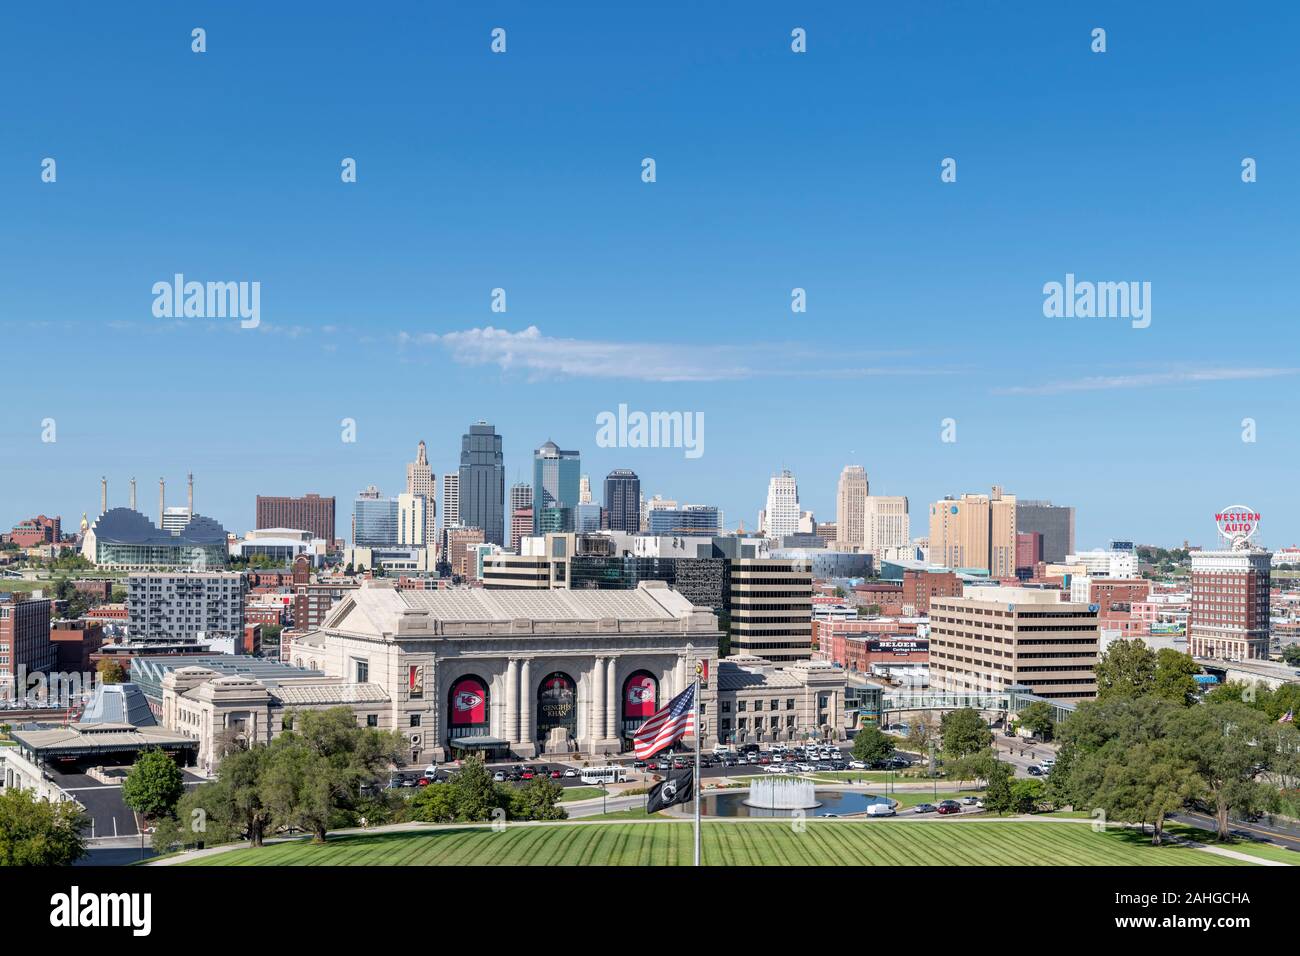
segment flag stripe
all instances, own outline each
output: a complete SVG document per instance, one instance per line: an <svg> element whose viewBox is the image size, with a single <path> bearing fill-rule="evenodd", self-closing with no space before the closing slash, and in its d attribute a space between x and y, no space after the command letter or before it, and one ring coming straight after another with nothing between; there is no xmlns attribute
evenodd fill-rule
<svg viewBox="0 0 1300 956"><path fill-rule="evenodd" d="M634 752L639 759L647 759L679 740L687 733L694 733L694 685L675 697L664 707L646 720L634 735Z"/></svg>

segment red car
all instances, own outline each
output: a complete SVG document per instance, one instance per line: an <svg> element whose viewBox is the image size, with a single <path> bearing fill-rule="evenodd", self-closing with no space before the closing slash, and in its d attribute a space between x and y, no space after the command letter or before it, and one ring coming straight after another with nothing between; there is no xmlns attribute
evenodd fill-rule
<svg viewBox="0 0 1300 956"><path fill-rule="evenodd" d="M562 779L563 775L562 771L558 770L552 770L549 776L552 779Z"/></svg>
<svg viewBox="0 0 1300 956"><path fill-rule="evenodd" d="M521 780L529 780L533 779L536 775L532 769L526 769L520 774Z"/></svg>
<svg viewBox="0 0 1300 956"><path fill-rule="evenodd" d="M954 800L943 800L938 804L937 813L941 815L956 814L961 814L961 805Z"/></svg>
<svg viewBox="0 0 1300 956"><path fill-rule="evenodd" d="M417 785L422 787L427 786L431 783L431 779L421 776L417 781Z"/></svg>

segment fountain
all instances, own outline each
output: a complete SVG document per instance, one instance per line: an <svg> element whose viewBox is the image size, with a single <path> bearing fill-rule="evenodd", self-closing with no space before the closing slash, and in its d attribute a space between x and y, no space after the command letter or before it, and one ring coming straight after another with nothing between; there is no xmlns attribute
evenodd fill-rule
<svg viewBox="0 0 1300 956"><path fill-rule="evenodd" d="M751 784L748 795L744 802L746 806L768 811L795 811L812 809L821 806L821 802L817 798L813 781L803 778L780 776L776 777L755 779Z"/></svg>

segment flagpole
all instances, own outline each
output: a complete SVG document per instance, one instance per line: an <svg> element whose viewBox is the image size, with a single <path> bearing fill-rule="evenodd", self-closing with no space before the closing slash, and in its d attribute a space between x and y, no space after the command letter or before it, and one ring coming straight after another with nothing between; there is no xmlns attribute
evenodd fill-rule
<svg viewBox="0 0 1300 956"><path fill-rule="evenodd" d="M701 864L701 802L702 798L701 763L702 728L700 720L700 675L701 665L697 660L696 665L693 702L694 710L695 749L694 786L694 865L698 868Z"/></svg>

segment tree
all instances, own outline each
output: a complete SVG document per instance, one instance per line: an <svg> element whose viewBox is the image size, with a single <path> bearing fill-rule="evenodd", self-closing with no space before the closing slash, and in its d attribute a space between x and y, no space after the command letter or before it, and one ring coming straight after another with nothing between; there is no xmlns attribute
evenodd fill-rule
<svg viewBox="0 0 1300 956"><path fill-rule="evenodd" d="M895 753L895 745L893 739L884 733L877 727L873 725L868 725L859 730L854 739L852 750L853 757L857 760L872 764L889 759Z"/></svg>
<svg viewBox="0 0 1300 956"><path fill-rule="evenodd" d="M986 809L1000 814L1014 812L1016 808L1012 787L1014 769L1010 764L995 760L989 771L984 801Z"/></svg>
<svg viewBox="0 0 1300 956"><path fill-rule="evenodd" d="M104 658L99 661L97 668L100 682L104 684L119 684L126 681L127 673L121 662L108 658Z"/></svg>
<svg viewBox="0 0 1300 956"><path fill-rule="evenodd" d="M162 750L154 748L140 753L123 783L122 798L126 806L150 819L171 814L184 791L183 774L173 758Z"/></svg>
<svg viewBox="0 0 1300 956"><path fill-rule="evenodd" d="M963 780L974 780L977 784L980 779L991 781L1000 771L1001 762L997 760L995 752L989 747L947 760L944 767L947 777L957 782L959 790Z"/></svg>
<svg viewBox="0 0 1300 956"><path fill-rule="evenodd" d="M509 794L509 818L520 820L555 820L568 818L567 812L559 803L564 788L553 781L541 778L534 778L521 788L511 790Z"/></svg>
<svg viewBox="0 0 1300 956"><path fill-rule="evenodd" d="M1198 686L1194 676L1200 673L1201 669L1190 655L1176 651L1171 648L1161 648L1156 655L1156 664L1152 692L1183 706L1187 706L1195 701Z"/></svg>
<svg viewBox="0 0 1300 956"><path fill-rule="evenodd" d="M918 713L911 718L908 725L908 730L905 739L909 749L916 753L923 754L927 752L930 742L934 735L934 726L928 714L924 713Z"/></svg>
<svg viewBox="0 0 1300 956"><path fill-rule="evenodd" d="M127 598L127 589L120 586L114 586L111 591L110 598L110 602L116 604L122 604L126 602Z"/></svg>
<svg viewBox="0 0 1300 956"><path fill-rule="evenodd" d="M1055 721L1052 708L1046 701L1033 701L1025 706L1017 715L1018 723L1022 726L1026 727L1036 736L1044 740L1052 740L1055 728Z"/></svg>
<svg viewBox="0 0 1300 956"><path fill-rule="evenodd" d="M506 809L509 805L508 796L495 786L491 774L481 760L472 757L464 760L460 771L450 783L445 785L450 791L455 805L457 822L479 822L493 819L494 811Z"/></svg>
<svg viewBox="0 0 1300 956"><path fill-rule="evenodd" d="M945 758L956 759L980 752L991 746L993 736L982 716L972 708L964 708L946 712L941 719L940 730Z"/></svg>
<svg viewBox="0 0 1300 956"><path fill-rule="evenodd" d="M340 707L322 711L306 711L288 718L294 729L285 731L271 743L266 765L260 769L259 799L275 823L310 830L316 842L324 842L335 816L356 806L364 787L376 783L382 772L396 763L406 747L400 733L359 727L351 708Z"/></svg>
<svg viewBox="0 0 1300 956"><path fill-rule="evenodd" d="M1172 735L1179 748L1179 756L1190 764L1213 810L1218 838L1224 840L1229 838L1230 814L1234 812L1247 815L1267 809L1276 798L1276 790L1256 778L1274 756L1274 749L1263 744L1275 738L1274 725L1261 713L1248 705L1229 702L1209 704L1185 710L1173 728Z"/></svg>
<svg viewBox="0 0 1300 956"><path fill-rule="evenodd" d="M1010 798L1014 814L1028 814L1037 812L1046 796L1046 786L1040 779L1014 779L1010 785Z"/></svg>
<svg viewBox="0 0 1300 956"><path fill-rule="evenodd" d="M1097 697L1100 701L1113 696L1128 697L1140 696L1149 692L1155 687L1157 656L1139 639L1120 639L1111 643L1099 659L1095 669L1098 688Z"/></svg>
<svg viewBox="0 0 1300 956"><path fill-rule="evenodd" d="M1293 667L1300 664L1300 644L1291 644L1283 648L1282 654L1283 662Z"/></svg>
<svg viewBox="0 0 1300 956"><path fill-rule="evenodd" d="M84 856L86 851L82 834L86 821L74 802L51 803L43 799L38 799L32 790L9 788L0 792L0 866L60 866L69 865Z"/></svg>
<svg viewBox="0 0 1300 956"><path fill-rule="evenodd" d="M421 822L436 823L449 823L457 821L457 811L455 795L450 785L431 785L419 789L407 802L407 818Z"/></svg>

